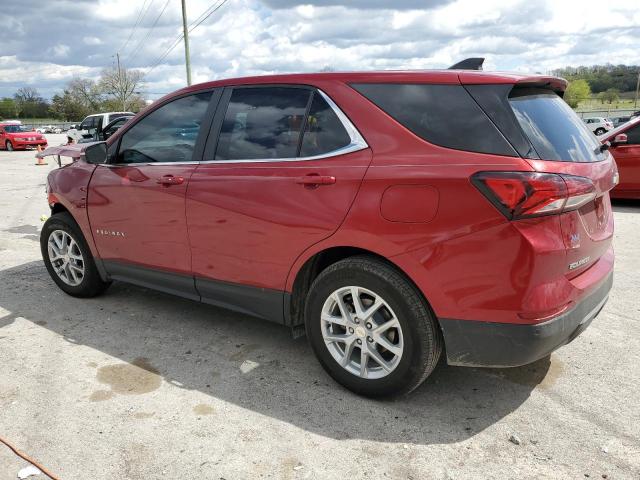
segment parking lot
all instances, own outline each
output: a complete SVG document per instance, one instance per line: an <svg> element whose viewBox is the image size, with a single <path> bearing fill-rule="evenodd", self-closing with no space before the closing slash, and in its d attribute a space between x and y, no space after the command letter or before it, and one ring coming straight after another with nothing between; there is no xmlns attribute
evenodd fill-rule
<svg viewBox="0 0 640 480"><path fill-rule="evenodd" d="M47 173L58 165L35 166L34 152L0 152L0 435L63 479L136 479L177 478L218 479L276 478L293 479L388 478L393 479L534 478L590 478L631 479L640 475L640 202L615 203L615 285L608 304L589 329L569 345L536 364L508 370L455 368L442 365L413 395L392 401L373 401L356 396L334 383L322 370L304 339L293 340L288 329L227 311L124 284L115 284L103 296L87 300L68 297L54 285L42 264L39 245L40 216L49 214L44 190ZM12 479L27 464L0 443L0 479ZM65 135L48 135L50 145L62 144Z"/></svg>

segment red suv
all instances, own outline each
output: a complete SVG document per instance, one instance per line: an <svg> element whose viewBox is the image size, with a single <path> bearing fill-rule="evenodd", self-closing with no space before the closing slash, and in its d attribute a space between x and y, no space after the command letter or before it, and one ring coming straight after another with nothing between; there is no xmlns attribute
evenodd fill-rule
<svg viewBox="0 0 640 480"><path fill-rule="evenodd" d="M612 198L626 199L640 199L640 115L621 125L604 136L600 137L601 142L610 142L611 146L610 150L618 166L620 177L620 183L612 190L610 194Z"/></svg>
<svg viewBox="0 0 640 480"><path fill-rule="evenodd" d="M77 157L77 161L50 173L47 184L52 215L42 229L41 244L45 265L59 288L74 296L88 297L102 293L112 280L120 280L231 309L289 326L297 336L305 333L321 364L334 379L359 394L378 396L410 392L431 373L443 353L451 365L506 367L534 362L575 338L603 308L612 284L613 253L612 248L613 219L609 196L618 176L612 157L561 98L567 82L559 78L451 70L443 71L281 75L218 81L185 88L161 99L128 122L106 142L48 150Z"/></svg>

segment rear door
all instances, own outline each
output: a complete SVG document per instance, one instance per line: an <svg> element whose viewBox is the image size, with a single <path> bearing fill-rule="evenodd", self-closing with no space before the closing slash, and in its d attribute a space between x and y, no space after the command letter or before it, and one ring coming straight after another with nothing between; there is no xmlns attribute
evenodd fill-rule
<svg viewBox="0 0 640 480"><path fill-rule="evenodd" d="M621 144L615 144L611 147L611 151L614 156L619 169L620 183L616 189L617 192L623 193L640 195L640 123L624 132L627 136L627 143Z"/></svg>
<svg viewBox="0 0 640 480"><path fill-rule="evenodd" d="M348 119L324 93L306 86L245 86L226 89L216 116L203 161L191 178L187 196L187 220L197 287L205 301L217 303L221 294L233 296L234 287L230 284L258 287L265 292L277 292L273 304L281 308L274 316L281 315L282 296L288 272L295 259L307 248L332 234L343 220L356 194L371 159L371 153L361 136ZM263 306L245 302L252 313L265 317Z"/></svg>
<svg viewBox="0 0 640 480"><path fill-rule="evenodd" d="M143 117L124 132L115 144L110 145L110 163L98 166L90 182L88 198L88 214L96 245L108 271L116 278L122 276L135 283L149 284L165 290L179 290L181 294L197 298L191 275L191 259L185 215L185 196L189 180L197 166L209 128L212 91L182 96L158 107ZM197 127L187 137L181 133L186 124ZM161 273L151 274L150 269ZM206 127L200 128L204 122Z"/></svg>

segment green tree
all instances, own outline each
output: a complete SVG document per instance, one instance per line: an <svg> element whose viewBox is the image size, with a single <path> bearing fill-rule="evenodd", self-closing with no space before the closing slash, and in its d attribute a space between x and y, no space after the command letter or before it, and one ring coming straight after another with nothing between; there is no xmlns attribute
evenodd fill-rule
<svg viewBox="0 0 640 480"><path fill-rule="evenodd" d="M578 107L579 103L586 100L590 98L591 94L591 90L586 80L578 79L580 80L575 80L569 83L564 95L564 99L568 105L574 108Z"/></svg>
<svg viewBox="0 0 640 480"><path fill-rule="evenodd" d="M79 121L91 113L96 113L97 110L93 110L89 107L81 102L71 93L67 90L65 90L62 95L58 94L54 95L52 99L51 110L52 115L56 118L67 121Z"/></svg>
<svg viewBox="0 0 640 480"><path fill-rule="evenodd" d="M616 101L619 100L619 91L614 88L610 88L605 91L600 93L599 97L604 104L605 101L611 104Z"/></svg>
<svg viewBox="0 0 640 480"><path fill-rule="evenodd" d="M23 87L18 90L14 96L14 100L17 107L18 115L23 118L39 118L46 117L49 110L49 103L41 97L36 89L32 87Z"/></svg>
<svg viewBox="0 0 640 480"><path fill-rule="evenodd" d="M10 119L18 117L18 109L16 103L14 99L9 97L4 98L0 99L0 118L6 119Z"/></svg>

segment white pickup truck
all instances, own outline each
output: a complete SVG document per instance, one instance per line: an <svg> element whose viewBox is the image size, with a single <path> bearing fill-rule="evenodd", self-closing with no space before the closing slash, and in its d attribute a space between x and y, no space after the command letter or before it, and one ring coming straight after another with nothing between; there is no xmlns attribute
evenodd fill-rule
<svg viewBox="0 0 640 480"><path fill-rule="evenodd" d="M101 132L103 128L114 120L121 117L130 117L135 114L131 112L106 112L108 113L93 114L88 116L75 128L69 130L66 134L78 142L84 139L92 139L97 133Z"/></svg>

